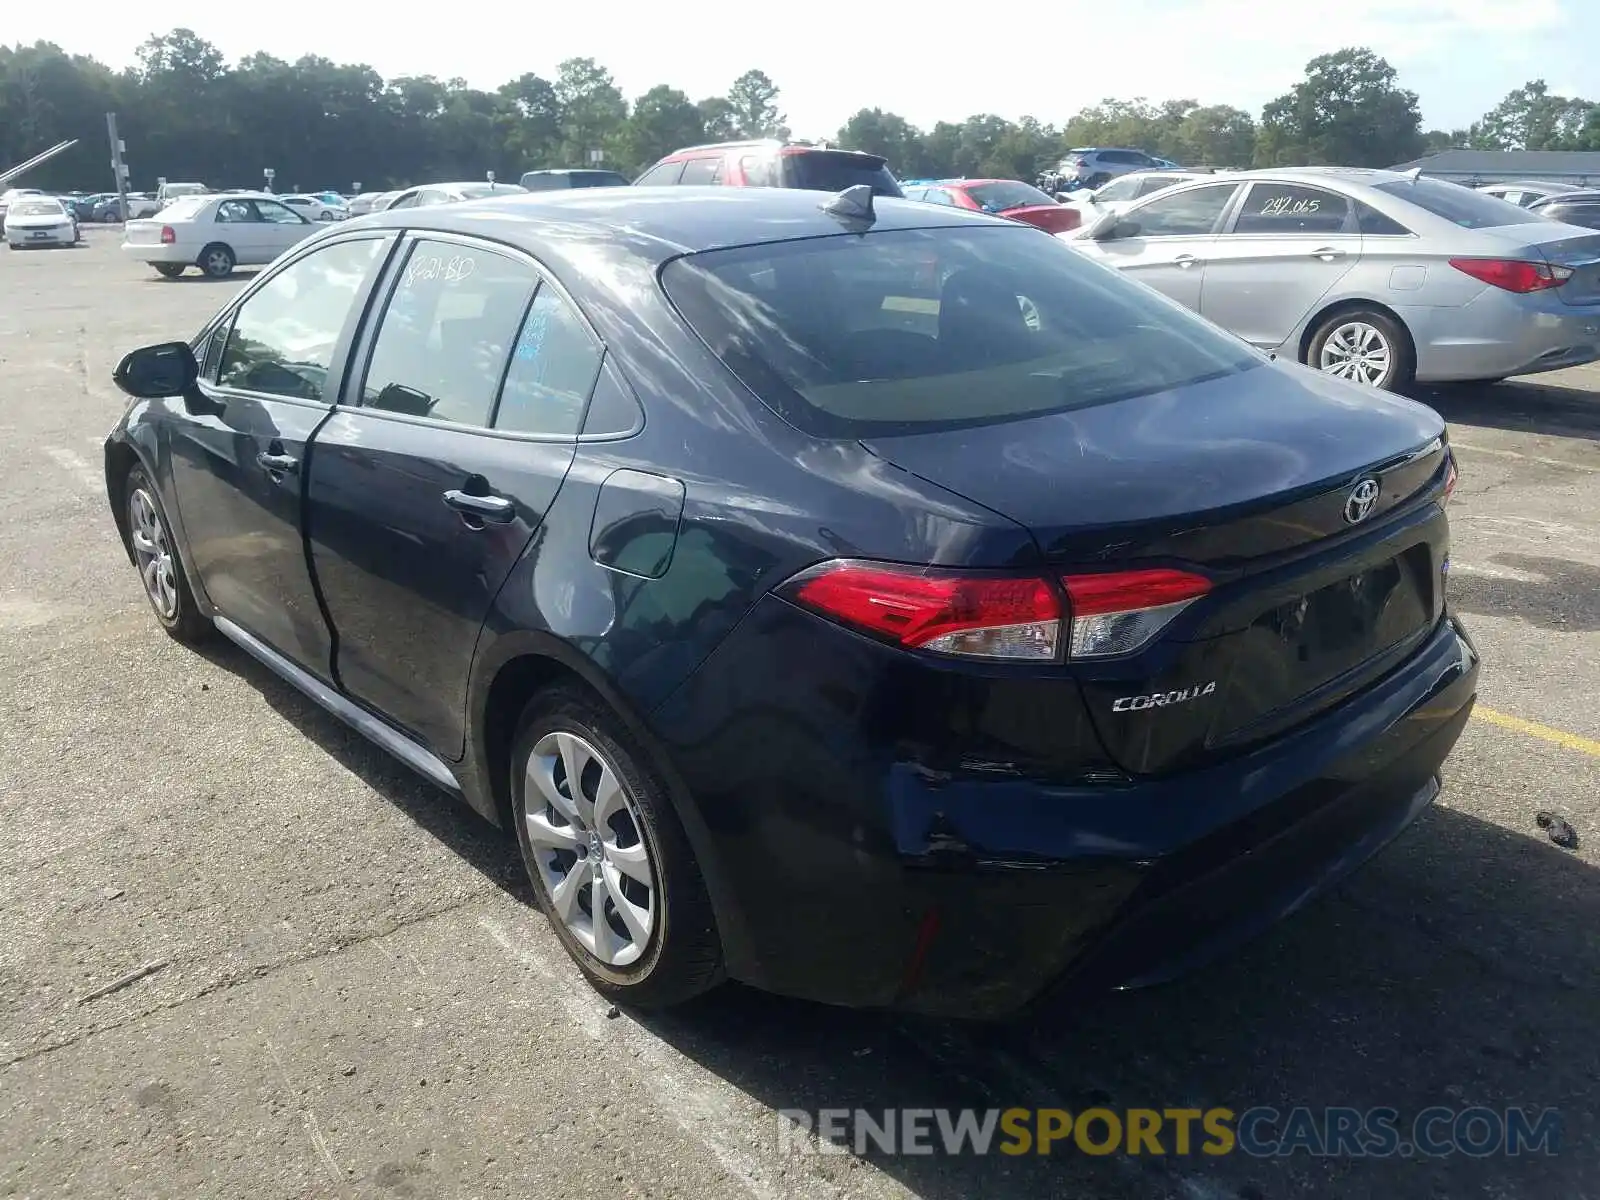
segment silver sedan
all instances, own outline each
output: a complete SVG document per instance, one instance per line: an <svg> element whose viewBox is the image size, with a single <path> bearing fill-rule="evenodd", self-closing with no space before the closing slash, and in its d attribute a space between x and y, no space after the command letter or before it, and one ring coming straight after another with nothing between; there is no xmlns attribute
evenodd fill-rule
<svg viewBox="0 0 1600 1200"><path fill-rule="evenodd" d="M1253 344L1342 377L1396 391L1419 382L1487 381L1567 367L1600 359L1600 233L1540 218L1516 205L1453 183L1391 172L1337 168L1244 172L1169 188L1067 236L1071 245L1158 290Z"/></svg>

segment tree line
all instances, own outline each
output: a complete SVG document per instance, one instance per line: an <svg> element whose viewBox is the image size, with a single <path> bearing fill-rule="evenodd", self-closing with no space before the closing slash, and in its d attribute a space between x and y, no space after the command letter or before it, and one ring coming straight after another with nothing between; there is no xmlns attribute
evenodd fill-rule
<svg viewBox="0 0 1600 1200"><path fill-rule="evenodd" d="M158 176L225 186L256 186L265 167L275 169L277 189L386 188L429 180L482 178L489 169L506 181L537 167L589 165L594 160L631 175L677 147L695 142L787 134L779 88L762 70L746 71L721 95L696 99L665 83L629 100L605 68L591 57L564 60L551 80L529 72L491 92L426 75L384 80L371 67L307 55L292 63L258 52L230 66L215 45L182 28L148 39L122 72L49 43L0 48L0 166L11 166L61 140L79 138L77 147L27 176L29 187L96 190L112 185L104 113L116 111L134 188L152 188ZM1551 94L1541 79L1517 89L1466 130L1423 131L1416 93L1400 87L1393 66L1366 48L1349 48L1312 59L1302 80L1255 115L1230 105L1107 99L1055 124L1029 116L1015 121L985 113L921 130L894 112L864 107L837 132L837 144L883 154L901 177L994 176L1032 179L1073 145L1128 145L1190 165L1229 167L1325 164L1384 167L1453 145L1493 149L1600 149L1600 104Z"/></svg>

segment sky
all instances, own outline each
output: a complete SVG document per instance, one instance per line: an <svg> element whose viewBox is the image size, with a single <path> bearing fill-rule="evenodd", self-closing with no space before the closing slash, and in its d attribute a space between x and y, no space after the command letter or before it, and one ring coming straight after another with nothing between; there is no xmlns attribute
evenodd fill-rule
<svg viewBox="0 0 1600 1200"><path fill-rule="evenodd" d="M887 109L922 127L983 112L1060 124L1078 110L1107 97L1228 103L1258 114L1262 105L1296 83L1310 57L1353 44L1371 47L1398 69L1401 84L1419 93L1425 128L1463 128L1528 79L1544 78L1555 93L1600 99L1600 1L1580 0L1061 0L988 9L968 2L947 7L887 0L850 5L770 6L727 0L608 0L603 10L580 5L467 6L451 27L448 7L416 6L403 16L359 2L276 8L166 0L158 5L107 5L92 14L71 3L19 4L8 11L1 36L10 43L46 40L121 68L148 35L184 25L218 46L231 63L258 50L291 60L307 53L371 65L386 77L429 74L489 89L529 71L552 78L557 62L572 56L591 56L608 68L629 99L661 82L698 98L723 92L745 69L763 69L781 89L780 106L798 137L832 136L851 113L866 106Z"/></svg>

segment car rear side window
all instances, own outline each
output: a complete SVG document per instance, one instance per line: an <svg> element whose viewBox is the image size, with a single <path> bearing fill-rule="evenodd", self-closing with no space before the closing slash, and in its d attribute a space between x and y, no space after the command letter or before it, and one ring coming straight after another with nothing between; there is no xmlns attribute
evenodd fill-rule
<svg viewBox="0 0 1600 1200"><path fill-rule="evenodd" d="M1241 235L1316 235L1341 233L1347 228L1352 203L1347 197L1315 187L1279 183L1255 182L1250 185L1232 232Z"/></svg>
<svg viewBox="0 0 1600 1200"><path fill-rule="evenodd" d="M684 186L712 184L718 174L721 163L720 156L689 159L684 165L683 172L678 182Z"/></svg>
<svg viewBox="0 0 1600 1200"><path fill-rule="evenodd" d="M674 161L660 164L646 172L634 182L634 186L653 186L674 185L678 183L685 164L681 161Z"/></svg>
<svg viewBox="0 0 1600 1200"><path fill-rule="evenodd" d="M1172 389L1250 369L1263 361L1237 340L1065 245L1028 229L954 227L839 235L695 254L667 264L662 283L678 310L736 376L785 418L817 436L851 438L998 422Z"/></svg>
<svg viewBox="0 0 1600 1200"><path fill-rule="evenodd" d="M237 313L223 349L217 379L220 386L285 397L328 403L326 375L353 303L383 245L382 239L366 238L324 246L281 270L244 301Z"/></svg>
<svg viewBox="0 0 1600 1200"><path fill-rule="evenodd" d="M416 242L401 269L382 318L363 382L362 403L366 407L487 428L510 354L539 277L530 265L484 248L424 239Z"/></svg>
<svg viewBox="0 0 1600 1200"><path fill-rule="evenodd" d="M745 179L745 187L772 187L777 185L774 175L774 163L770 155L745 155L740 159L739 168Z"/></svg>
<svg viewBox="0 0 1600 1200"><path fill-rule="evenodd" d="M493 421L495 429L534 434L569 436L577 434L601 363L602 349L569 302L547 283L538 289L518 337Z"/></svg>
<svg viewBox="0 0 1600 1200"><path fill-rule="evenodd" d="M1399 222L1364 203L1356 202L1358 228L1362 234L1380 236L1409 236L1412 232Z"/></svg>
<svg viewBox="0 0 1600 1200"><path fill-rule="evenodd" d="M1142 197L1178 184L1190 181L1189 177L1177 176L1166 178L1159 176L1142 177L1138 185L1138 196Z"/></svg>
<svg viewBox="0 0 1600 1200"><path fill-rule="evenodd" d="M1528 222L1531 216L1517 206L1497 197L1453 183L1424 177L1375 184L1377 190L1417 206L1462 228L1475 229L1503 227Z"/></svg>
<svg viewBox="0 0 1600 1200"><path fill-rule="evenodd" d="M1142 177L1124 176L1101 187L1094 195L1095 202L1112 202L1129 201L1142 194L1143 182Z"/></svg>

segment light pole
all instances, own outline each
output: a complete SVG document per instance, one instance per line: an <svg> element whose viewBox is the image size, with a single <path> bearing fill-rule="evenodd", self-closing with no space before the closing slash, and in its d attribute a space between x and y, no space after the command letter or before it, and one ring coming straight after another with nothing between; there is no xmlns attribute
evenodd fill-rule
<svg viewBox="0 0 1600 1200"><path fill-rule="evenodd" d="M276 173L273 168L264 168L263 173L265 181L265 191L270 194L273 189L272 185Z"/></svg>

